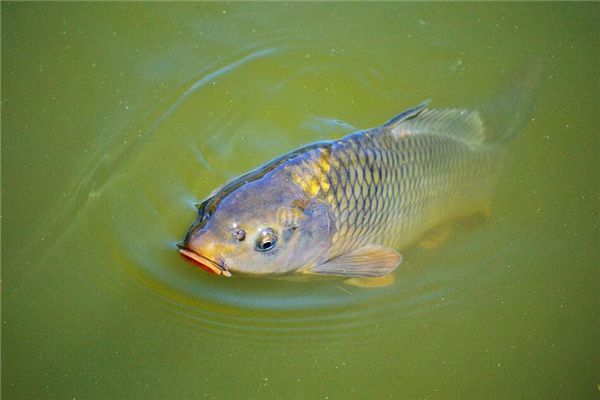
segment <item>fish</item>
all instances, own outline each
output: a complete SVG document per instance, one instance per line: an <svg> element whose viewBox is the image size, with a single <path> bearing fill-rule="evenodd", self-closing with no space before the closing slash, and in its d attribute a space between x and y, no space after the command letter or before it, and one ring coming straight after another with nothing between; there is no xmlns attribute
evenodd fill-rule
<svg viewBox="0 0 600 400"><path fill-rule="evenodd" d="M197 217L178 246L180 255L186 260L214 274L229 277L233 274L267 276L293 275L336 276L352 279L375 279L389 276L404 261L400 251L416 243L429 232L433 232L455 220L488 210L494 186L509 148L527 118L520 101L530 102L531 95L522 95L512 88L501 102L488 106L490 119L485 121L480 111L466 108L429 108L430 100L408 109L377 127L348 134L338 139L315 142L298 148L230 181L214 191L198 205Z"/></svg>

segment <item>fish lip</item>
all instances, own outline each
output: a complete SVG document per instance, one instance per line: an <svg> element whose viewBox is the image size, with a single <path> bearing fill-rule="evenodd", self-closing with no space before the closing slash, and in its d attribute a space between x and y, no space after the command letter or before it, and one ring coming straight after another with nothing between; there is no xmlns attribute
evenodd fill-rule
<svg viewBox="0 0 600 400"><path fill-rule="evenodd" d="M180 247L179 252L183 257L194 261L202 266L208 268L202 268L217 275L222 275L230 278L231 274L228 269L224 262L216 262L208 258L186 248Z"/></svg>

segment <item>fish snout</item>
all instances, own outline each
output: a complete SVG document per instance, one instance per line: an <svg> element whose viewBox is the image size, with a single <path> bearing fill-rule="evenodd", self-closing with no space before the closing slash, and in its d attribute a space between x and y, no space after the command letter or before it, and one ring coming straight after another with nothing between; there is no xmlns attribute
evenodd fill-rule
<svg viewBox="0 0 600 400"><path fill-rule="evenodd" d="M183 241L177 244L181 257L192 264L200 268L217 275L223 275L227 277L232 276L222 258L218 254L214 240L210 240L210 236L206 231L200 230L192 235L188 235Z"/></svg>

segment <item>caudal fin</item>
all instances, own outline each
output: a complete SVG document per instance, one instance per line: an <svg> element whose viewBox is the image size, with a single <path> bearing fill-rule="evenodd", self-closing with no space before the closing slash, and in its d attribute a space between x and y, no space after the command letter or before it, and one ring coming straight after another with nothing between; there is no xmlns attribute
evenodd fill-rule
<svg viewBox="0 0 600 400"><path fill-rule="evenodd" d="M515 71L492 97L473 108L478 110L485 125L486 143L506 143L517 137L526 123L530 120L534 105L540 91L544 69L542 59L536 58L529 61Z"/></svg>

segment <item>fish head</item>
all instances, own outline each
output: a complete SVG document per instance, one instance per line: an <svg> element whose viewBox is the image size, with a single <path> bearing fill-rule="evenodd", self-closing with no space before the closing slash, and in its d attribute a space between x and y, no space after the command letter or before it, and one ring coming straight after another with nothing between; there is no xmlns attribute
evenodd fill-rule
<svg viewBox="0 0 600 400"><path fill-rule="evenodd" d="M260 179L244 183L232 190L226 186L200 205L197 219L189 229L185 239L179 246L181 255L189 261L211 272L228 276L233 272L259 275L264 274L280 274L294 271L311 264L327 251L331 245L330 221L328 207L325 202L309 196L283 174L276 175L270 174Z"/></svg>

